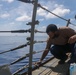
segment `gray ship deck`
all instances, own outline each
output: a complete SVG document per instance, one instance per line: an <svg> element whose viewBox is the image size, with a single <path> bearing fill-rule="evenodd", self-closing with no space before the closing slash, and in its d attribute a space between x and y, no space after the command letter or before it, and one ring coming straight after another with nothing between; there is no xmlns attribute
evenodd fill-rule
<svg viewBox="0 0 76 75"><path fill-rule="evenodd" d="M32 73L32 75L70 75L68 74L69 64L67 62L69 59L69 58L66 60L66 63L61 65L59 64L58 63L59 60L55 58L53 59L47 63L40 67L39 68L39 69L34 70Z"/></svg>

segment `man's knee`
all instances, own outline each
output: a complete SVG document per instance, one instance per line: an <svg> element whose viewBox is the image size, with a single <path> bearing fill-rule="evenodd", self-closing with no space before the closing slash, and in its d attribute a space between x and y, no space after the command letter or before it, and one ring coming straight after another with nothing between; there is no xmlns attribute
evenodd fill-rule
<svg viewBox="0 0 76 75"><path fill-rule="evenodd" d="M55 51L51 49L50 51L52 55L53 53L53 56L55 52L53 52Z"/></svg>
<svg viewBox="0 0 76 75"><path fill-rule="evenodd" d="M53 46L53 48L52 46L50 50L51 54L56 55L60 55L64 53L64 50L59 46Z"/></svg>
<svg viewBox="0 0 76 75"><path fill-rule="evenodd" d="M53 46L50 50L51 54L56 55L58 52L56 48L54 47Z"/></svg>

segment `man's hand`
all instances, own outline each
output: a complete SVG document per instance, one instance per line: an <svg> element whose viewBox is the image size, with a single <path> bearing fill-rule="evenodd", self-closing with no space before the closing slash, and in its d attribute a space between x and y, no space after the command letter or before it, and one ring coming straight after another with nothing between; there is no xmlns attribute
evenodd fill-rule
<svg viewBox="0 0 76 75"><path fill-rule="evenodd" d="M43 61L38 61L36 64L36 65L40 65L42 62Z"/></svg>
<svg viewBox="0 0 76 75"><path fill-rule="evenodd" d="M43 61L38 60L40 61L32 63L38 68L39 68L39 67L42 62Z"/></svg>
<svg viewBox="0 0 76 75"><path fill-rule="evenodd" d="M76 35L72 36L71 36L68 41L68 43L73 44L71 43L75 43L76 39Z"/></svg>

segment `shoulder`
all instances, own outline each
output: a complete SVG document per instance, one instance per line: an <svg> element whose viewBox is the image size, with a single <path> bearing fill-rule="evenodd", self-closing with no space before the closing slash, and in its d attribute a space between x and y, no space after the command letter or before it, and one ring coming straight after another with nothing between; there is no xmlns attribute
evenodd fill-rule
<svg viewBox="0 0 76 75"><path fill-rule="evenodd" d="M69 27L61 27L58 29L63 30L67 30L72 28Z"/></svg>
<svg viewBox="0 0 76 75"><path fill-rule="evenodd" d="M76 31L69 27L63 27L59 28L60 33L63 34L72 35L76 34Z"/></svg>
<svg viewBox="0 0 76 75"><path fill-rule="evenodd" d="M72 29L73 28L67 27L60 27L59 30L62 31L76 31Z"/></svg>

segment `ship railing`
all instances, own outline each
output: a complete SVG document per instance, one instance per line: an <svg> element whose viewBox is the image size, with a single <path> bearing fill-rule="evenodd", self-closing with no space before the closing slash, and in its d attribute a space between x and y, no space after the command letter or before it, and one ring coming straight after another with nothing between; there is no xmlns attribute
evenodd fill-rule
<svg viewBox="0 0 76 75"><path fill-rule="evenodd" d="M19 46L12 49L1 52L0 51L0 55L2 54L6 54L5 53L17 50L28 46L29 45L31 44L28 42L27 43ZM15 64L20 61L25 59L25 58L29 57L30 54L28 54L30 53L26 54L23 56L22 56L9 64L6 65L9 66L10 66ZM12 74L13 75L15 75L25 69L28 68L28 65L26 65L22 67ZM41 53L42 52L46 50L35 51L37 50L33 51L33 54ZM43 43L47 41L34 41L33 44L39 43ZM52 59L52 55L51 58L49 58ZM35 63L34 66L35 68ZM27 37L27 39L28 39L28 38ZM5 68L5 67L4 66L4 68ZM27 73L27 72L26 71L26 73ZM48 59L48 60L49 60L49 59Z"/></svg>
<svg viewBox="0 0 76 75"><path fill-rule="evenodd" d="M33 9L32 22L28 22L30 23L26 24L31 26L31 29L25 30L21 30L7 31L0 31L1 33L5 32L3 33L7 32L8 34L8 32L15 33L21 33L30 32L31 33L29 38L26 40L30 41L25 44L19 46L15 48L2 52L0 54L3 54L11 51L15 51L15 50L28 46L26 45L30 45L30 49L28 54L26 54L18 59L7 65L9 66L14 64L26 58L27 57L29 57L29 65L27 65L21 68L14 73L13 74L13 75L17 75L17 73L21 72L23 70L28 67L28 75L32 75L32 58L33 54L39 53L44 51L45 50L37 51L39 52L33 51L33 44L38 43L42 43L45 41L34 41L34 32L44 33L46 32L42 31L35 30L35 24L39 24L39 23L38 19L36 22L36 14L38 6L40 8L41 8L46 11L54 15L55 16L56 16L61 19L67 22L66 26L69 26L70 24L74 26L76 26L76 25L70 22L70 19L68 19L68 20L62 17L61 17L58 15L52 12L44 7L39 3L38 4L38 0L18 0L26 3L32 3L34 5Z"/></svg>

